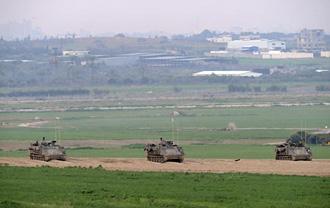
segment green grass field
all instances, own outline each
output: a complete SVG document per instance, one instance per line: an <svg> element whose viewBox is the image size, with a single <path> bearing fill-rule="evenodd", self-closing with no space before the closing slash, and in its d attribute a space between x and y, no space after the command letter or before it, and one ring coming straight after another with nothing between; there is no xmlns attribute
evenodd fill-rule
<svg viewBox="0 0 330 208"><path fill-rule="evenodd" d="M0 207L7 208L13 208L54 207L58 208L79 207L120 207L124 208L155 207L187 207L209 208L226 207L230 208L239 207L285 208L289 207L294 208L323 208L328 207L330 200L330 178L326 177L280 176L272 175L244 174L215 174L181 173L117 172L106 171L100 168L94 169L66 168L60 169L44 167L38 168L8 167L3 166L0 169Z"/></svg>
<svg viewBox="0 0 330 208"><path fill-rule="evenodd" d="M233 139L283 139L294 133L301 128L322 128L330 123L330 107L319 105L318 106L286 107L256 108L255 107L235 108L205 108L163 109L165 108L155 109L117 110L93 111L70 111L58 112L0 113L1 122L8 126L0 127L0 140L33 140L45 136L49 138L54 137L55 132L54 127L60 128L61 139L155 139L161 137L170 138L174 135L174 140L210 140ZM35 122L34 117L49 121L49 123L42 125L41 128L30 128L16 127L22 123ZM297 128L296 130L284 129L249 129L233 131L221 131L230 122L234 122L238 128ZM173 132L170 114L175 110L179 111L181 114L175 118L173 125ZM60 117L60 120L56 120L55 117Z"/></svg>
<svg viewBox="0 0 330 208"><path fill-rule="evenodd" d="M183 145L184 150L187 158L205 158L238 159L236 158L245 159L274 159L274 146L270 145L258 145L236 144L197 144L195 145ZM136 144L115 148L89 148L87 147L83 148L67 149L66 152L69 157L120 157L125 158L130 157L137 158L141 158L145 157L143 150L143 144ZM330 159L330 147L317 145L312 145L313 159ZM26 150L24 151L0 151L0 157L28 157L28 151Z"/></svg>

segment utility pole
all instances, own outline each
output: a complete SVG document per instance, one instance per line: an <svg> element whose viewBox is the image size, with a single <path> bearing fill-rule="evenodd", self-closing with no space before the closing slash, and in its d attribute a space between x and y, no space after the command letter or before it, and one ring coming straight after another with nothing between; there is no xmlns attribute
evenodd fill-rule
<svg viewBox="0 0 330 208"><path fill-rule="evenodd" d="M60 117L55 117L55 140L60 140L60 127L57 125L59 125Z"/></svg>
<svg viewBox="0 0 330 208"><path fill-rule="evenodd" d="M172 132L172 142L174 139L174 113L171 114L171 118Z"/></svg>

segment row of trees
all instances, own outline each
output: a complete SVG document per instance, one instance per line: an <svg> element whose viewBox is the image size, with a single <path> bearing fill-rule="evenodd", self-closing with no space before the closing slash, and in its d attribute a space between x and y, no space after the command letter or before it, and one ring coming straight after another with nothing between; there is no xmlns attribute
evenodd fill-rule
<svg viewBox="0 0 330 208"><path fill-rule="evenodd" d="M262 91L271 92L287 92L287 86L283 86L273 85L269 87L267 87L263 89L262 88L261 86L255 86L251 87L248 85L241 85L231 84L229 85L228 86L228 92L264 92Z"/></svg>
<svg viewBox="0 0 330 208"><path fill-rule="evenodd" d="M315 87L316 91L322 91L320 92L325 91L330 91L330 86L328 85L319 85Z"/></svg>
<svg viewBox="0 0 330 208"><path fill-rule="evenodd" d="M89 90L91 89L52 89L48 90L19 91L14 91L6 93L0 93L0 97L44 97L63 96L84 96L88 95L101 96L107 95L111 92L109 90L95 89Z"/></svg>
<svg viewBox="0 0 330 208"><path fill-rule="evenodd" d="M321 137L317 135L311 134L305 131L299 131L289 137L288 141L291 143L296 144L324 144L330 140L330 138L328 137Z"/></svg>

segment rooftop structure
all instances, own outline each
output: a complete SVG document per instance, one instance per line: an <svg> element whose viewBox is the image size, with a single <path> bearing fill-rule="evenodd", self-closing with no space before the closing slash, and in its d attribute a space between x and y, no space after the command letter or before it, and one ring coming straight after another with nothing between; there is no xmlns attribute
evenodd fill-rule
<svg viewBox="0 0 330 208"><path fill-rule="evenodd" d="M321 57L330 58L330 51L321 51L320 55Z"/></svg>
<svg viewBox="0 0 330 208"><path fill-rule="evenodd" d="M216 57L202 56L191 56L175 55L177 56L171 55L163 55L159 56L141 56L139 59L139 63L151 66L174 66L174 67L178 66L199 65L206 65L212 63L218 62L219 63L230 63L234 60L232 58L228 59L220 58Z"/></svg>
<svg viewBox="0 0 330 208"><path fill-rule="evenodd" d="M228 42L227 49L230 50L237 50L241 51L248 50L260 51L279 50L284 50L286 49L286 45L285 42L281 41L270 40L264 39L258 39L256 40L235 40Z"/></svg>
<svg viewBox="0 0 330 208"><path fill-rule="evenodd" d="M62 53L63 56L78 56L80 57L89 55L89 51L85 51L71 50L64 50Z"/></svg>
<svg viewBox="0 0 330 208"><path fill-rule="evenodd" d="M260 35L252 34L248 35L240 35L239 39L242 40L259 40L260 39Z"/></svg>
<svg viewBox="0 0 330 208"><path fill-rule="evenodd" d="M191 76L197 77L206 76L217 76L234 77L258 77L262 76L262 73L258 73L250 71L203 71L195 73Z"/></svg>
<svg viewBox="0 0 330 208"><path fill-rule="evenodd" d="M230 36L225 35L225 36L214 37L206 39L209 40L207 41L218 43L226 43L230 41L232 41L232 37Z"/></svg>
<svg viewBox="0 0 330 208"><path fill-rule="evenodd" d="M268 51L270 52L263 53L261 54L263 59L297 59L308 58L312 58L314 57L313 53L301 52L290 52L272 51Z"/></svg>

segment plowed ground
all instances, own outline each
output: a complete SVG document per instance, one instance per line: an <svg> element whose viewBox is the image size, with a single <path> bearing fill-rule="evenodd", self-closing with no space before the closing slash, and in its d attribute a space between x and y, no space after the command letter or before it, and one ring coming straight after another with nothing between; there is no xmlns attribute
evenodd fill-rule
<svg viewBox="0 0 330 208"><path fill-rule="evenodd" d="M18 158L0 157L0 165L20 166L29 167L46 166L63 168L64 167L75 167L94 168L100 166L107 170L136 171L152 171L175 172L211 172L215 173L238 172L256 173L265 174L297 175L320 176L330 176L330 160L297 161L287 161L265 160L245 159L237 161L228 159L187 159L182 163L169 162L165 163L153 163L140 158L68 158L67 161L58 161L54 160L49 162L31 160L28 158Z"/></svg>

